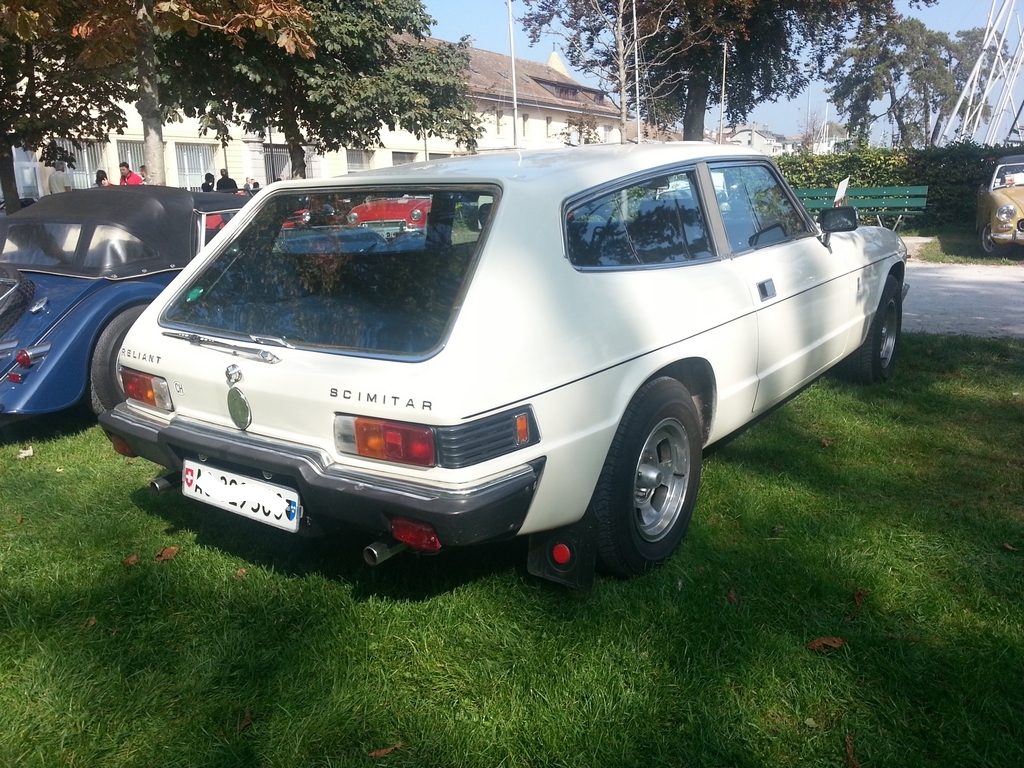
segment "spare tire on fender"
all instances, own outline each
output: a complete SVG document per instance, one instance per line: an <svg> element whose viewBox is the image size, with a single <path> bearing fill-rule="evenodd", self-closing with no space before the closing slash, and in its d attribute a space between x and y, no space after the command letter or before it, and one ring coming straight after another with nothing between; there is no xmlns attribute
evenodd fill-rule
<svg viewBox="0 0 1024 768"><path fill-rule="evenodd" d="M34 283L16 269L10 266L0 264L0 337L4 334L18 321L33 299L35 288Z"/></svg>

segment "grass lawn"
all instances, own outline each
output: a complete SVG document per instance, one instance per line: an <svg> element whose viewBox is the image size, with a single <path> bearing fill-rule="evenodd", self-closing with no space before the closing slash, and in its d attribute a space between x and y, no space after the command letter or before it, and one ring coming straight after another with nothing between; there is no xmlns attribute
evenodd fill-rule
<svg viewBox="0 0 1024 768"><path fill-rule="evenodd" d="M899 233L903 235L918 235L936 238L931 242L926 244L914 253L914 259L937 263L962 264L995 265L1007 266L1011 265L1024 266L1024 246L1008 246L1000 250L996 256L986 257L980 249L977 235L972 229L959 227L928 228L914 229L909 227Z"/></svg>
<svg viewBox="0 0 1024 768"><path fill-rule="evenodd" d="M1005 766L1024 765L1024 342L909 335L897 377L886 387L860 388L826 379L706 458L704 483L687 541L665 568L628 582L600 577L592 594L575 593L527 576L522 541L425 557L402 556L371 570L359 558L365 536L299 539L168 495L153 498L144 487L157 468L115 455L94 423L80 412L19 423L0 442L0 765L17 766L685 766L816 766L838 768ZM174 557L155 558L166 547L179 547Z"/></svg>

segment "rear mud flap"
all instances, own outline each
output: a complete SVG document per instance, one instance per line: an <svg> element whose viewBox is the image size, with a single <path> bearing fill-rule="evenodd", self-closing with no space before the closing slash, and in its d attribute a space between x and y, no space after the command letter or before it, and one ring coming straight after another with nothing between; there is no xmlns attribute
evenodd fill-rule
<svg viewBox="0 0 1024 768"><path fill-rule="evenodd" d="M528 568L529 573L573 588L588 591L593 587L596 559L596 522L589 510L581 520L571 526L531 534L529 539Z"/></svg>

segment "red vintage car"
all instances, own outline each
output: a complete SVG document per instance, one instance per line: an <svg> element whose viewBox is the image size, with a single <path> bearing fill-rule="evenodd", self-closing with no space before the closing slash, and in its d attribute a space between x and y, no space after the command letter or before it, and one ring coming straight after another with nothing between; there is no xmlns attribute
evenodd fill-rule
<svg viewBox="0 0 1024 768"><path fill-rule="evenodd" d="M369 201L353 207L346 218L349 225L366 227L378 233L390 241L399 235L412 231L421 232L426 223L427 215L431 208L431 197L420 197L405 196L396 198L385 198Z"/></svg>

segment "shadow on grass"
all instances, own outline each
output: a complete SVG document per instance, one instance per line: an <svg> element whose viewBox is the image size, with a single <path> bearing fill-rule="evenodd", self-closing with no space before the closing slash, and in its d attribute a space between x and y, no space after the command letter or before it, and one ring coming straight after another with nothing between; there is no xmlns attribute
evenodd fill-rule
<svg viewBox="0 0 1024 768"><path fill-rule="evenodd" d="M985 254L980 248L978 236L973 230L942 228L928 231L921 231L922 235L936 237L935 242L924 245L915 256L918 260L941 263L957 263L987 265L1007 265L1024 264L1024 246L1020 245L1000 246L995 254Z"/></svg>
<svg viewBox="0 0 1024 768"><path fill-rule="evenodd" d="M288 533L184 498L172 491L158 496L140 488L131 495L132 502L145 512L159 516L168 522L168 534L187 529L195 535L197 543L217 549L247 562L287 576L301 578L315 575L351 586L353 596L358 599L375 598L418 601L432 598L470 583L513 569L525 576L526 540L522 539L444 550L435 555L402 552L376 566L370 566L363 559L363 548L382 537L330 521L324 523L318 535L307 536Z"/></svg>
<svg viewBox="0 0 1024 768"><path fill-rule="evenodd" d="M57 412L35 416L15 417L0 415L0 446L13 445L52 440L77 434L96 426L96 416L86 402L82 402L70 408Z"/></svg>

